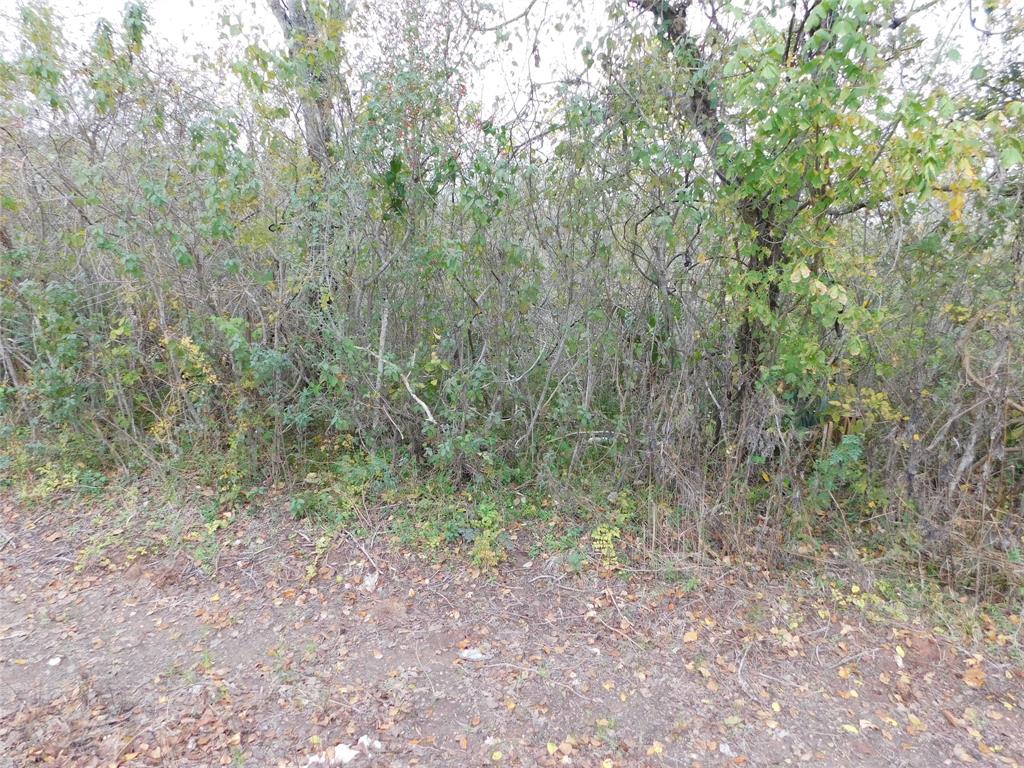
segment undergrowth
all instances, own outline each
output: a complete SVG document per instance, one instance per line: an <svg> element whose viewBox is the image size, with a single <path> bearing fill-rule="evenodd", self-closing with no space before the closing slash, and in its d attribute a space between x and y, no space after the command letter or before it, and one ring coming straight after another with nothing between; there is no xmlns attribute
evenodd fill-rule
<svg viewBox="0 0 1024 768"><path fill-rule="evenodd" d="M812 502L773 550L754 534L739 544L716 521L677 503L655 486L615 487L595 473L554 485L479 482L456 486L447 474L430 470L406 457L364 452L349 440L325 442L310 452L305 472L293 482L224 481L223 457L195 457L140 474L104 466L102 455L87 450L85 444L66 438L54 446L12 438L0 454L0 483L20 505L34 510L64 503L93 508L111 524L89 534L81 548L80 566L110 563L106 551L123 543L126 531L133 531L126 562L168 549L184 550L206 571L215 569L221 544L241 516L281 518L317 543L309 578L332 541L342 531L361 537L383 532L399 546L439 560L465 563L487 573L509 561L552 556L571 574L592 570L609 575L651 571L691 592L701 587L703 569L722 566L810 574L842 605L880 611L891 619L904 620L920 609L934 614L950 600L984 606L983 633L998 623L1004 635L1013 627L1004 620L1017 614L1024 595L1018 586L978 589L921 556L920 533L914 526L869 514L879 503L857 463L857 442L844 440L833 454L816 465L808 487L831 496L853 486L845 498L850 506L859 503L860 514L829 515ZM856 589L848 594L828 580L841 573Z"/></svg>

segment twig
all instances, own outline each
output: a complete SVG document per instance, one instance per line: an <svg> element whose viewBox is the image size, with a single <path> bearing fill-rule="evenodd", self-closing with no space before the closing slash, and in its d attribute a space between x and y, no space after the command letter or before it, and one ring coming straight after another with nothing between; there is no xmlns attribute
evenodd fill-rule
<svg viewBox="0 0 1024 768"><path fill-rule="evenodd" d="M359 549L368 561L375 571L380 572L381 569L375 560L350 530L348 535L352 541Z"/></svg>
<svg viewBox="0 0 1024 768"><path fill-rule="evenodd" d="M764 678L789 687L799 688L801 684L779 678L760 672L756 672L757 675Z"/></svg>
<svg viewBox="0 0 1024 768"><path fill-rule="evenodd" d="M609 630L619 635L629 642L635 648L640 651L644 650L643 646L632 638L625 632L611 625L599 618L596 620Z"/></svg>
<svg viewBox="0 0 1024 768"><path fill-rule="evenodd" d="M438 590L432 587L425 585L421 585L419 589L424 589L440 598L450 607L452 611L458 611L457 607L454 604L448 597Z"/></svg>
<svg viewBox="0 0 1024 768"><path fill-rule="evenodd" d="M863 656L877 652L878 648L871 648L846 657L832 664L828 668L830 669L842 666Z"/></svg>
<svg viewBox="0 0 1024 768"><path fill-rule="evenodd" d="M427 680L433 695L436 699L440 699L441 697L426 666L421 662L419 651L419 644L414 645L414 649L418 667L422 670Z"/></svg>
<svg viewBox="0 0 1024 768"><path fill-rule="evenodd" d="M752 642L747 644L739 663L737 671L737 678L741 687L754 701L758 701L759 698L746 681L743 676L743 670L746 658L753 644Z"/></svg>
<svg viewBox="0 0 1024 768"><path fill-rule="evenodd" d="M438 423L434 417L429 407L415 392L405 374L395 366L394 366L400 378L408 393L423 411L428 422L434 424ZM383 356L368 348L355 346L355 348L365 352L376 358L382 367L387 362Z"/></svg>
<svg viewBox="0 0 1024 768"><path fill-rule="evenodd" d="M619 616L625 623L631 627L635 626L635 622L626 617L621 610L618 604L611 587L606 588L606 592ZM622 632L623 636L630 640L638 648L642 650L641 646L628 637L625 632Z"/></svg>

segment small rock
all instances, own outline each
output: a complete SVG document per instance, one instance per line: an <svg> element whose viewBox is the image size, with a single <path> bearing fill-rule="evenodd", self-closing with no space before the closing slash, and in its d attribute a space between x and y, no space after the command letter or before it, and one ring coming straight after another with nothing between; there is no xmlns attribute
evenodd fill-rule
<svg viewBox="0 0 1024 768"><path fill-rule="evenodd" d="M378 740L374 740L365 734L358 739L357 744L368 752L371 750L380 751L382 748L382 743Z"/></svg>
<svg viewBox="0 0 1024 768"><path fill-rule="evenodd" d="M464 660L471 661L482 661L486 660L490 657L486 655L479 649L474 647L470 647L462 650L459 653L459 657Z"/></svg>

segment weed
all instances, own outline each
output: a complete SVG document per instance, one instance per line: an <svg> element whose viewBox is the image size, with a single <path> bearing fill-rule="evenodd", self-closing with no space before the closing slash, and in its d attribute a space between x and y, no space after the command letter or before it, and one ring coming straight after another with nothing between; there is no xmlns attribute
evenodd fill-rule
<svg viewBox="0 0 1024 768"><path fill-rule="evenodd" d="M464 534L472 541L471 555L472 560L475 565L482 568L492 568L498 565L506 556L506 537L504 533L504 520L503 515L494 501L488 500L480 502L477 506L472 528Z"/></svg>

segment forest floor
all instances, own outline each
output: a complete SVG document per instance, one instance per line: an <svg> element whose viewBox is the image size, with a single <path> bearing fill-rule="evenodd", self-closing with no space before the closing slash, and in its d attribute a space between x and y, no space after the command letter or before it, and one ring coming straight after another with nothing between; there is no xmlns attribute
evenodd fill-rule
<svg viewBox="0 0 1024 768"><path fill-rule="evenodd" d="M141 519L74 504L26 509L0 497L0 765L117 766L771 766L775 765L856 766L1024 765L1024 675L1018 651L1020 617L998 620L979 608L973 640L935 626L935 616L905 617L872 587L733 566L701 570L699 582L673 583L657 572L571 573L559 555L515 550L494 573L481 573L456 556L445 560L401 549L384 534L314 540L288 519L238 518L218 534L218 547L201 559L186 546L154 546L162 534ZM178 527L179 542L199 539Z"/></svg>

